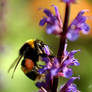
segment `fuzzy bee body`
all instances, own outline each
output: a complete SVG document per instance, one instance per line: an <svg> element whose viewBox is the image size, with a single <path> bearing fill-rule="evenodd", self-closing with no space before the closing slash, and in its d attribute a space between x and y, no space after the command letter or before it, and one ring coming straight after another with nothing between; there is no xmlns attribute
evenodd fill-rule
<svg viewBox="0 0 92 92"><path fill-rule="evenodd" d="M47 45L42 42L44 41L36 40L29 40L20 48L19 52L19 56L18 57L13 63L10 67L8 71L10 71L14 66L14 70L12 76L13 77L15 71L18 65L22 58L21 67L22 71L24 72L26 76L30 78L32 80L36 80L37 77L42 76L38 73L37 69L38 71L38 67L37 62L39 61L39 57L46 57L50 55L50 51Z"/></svg>

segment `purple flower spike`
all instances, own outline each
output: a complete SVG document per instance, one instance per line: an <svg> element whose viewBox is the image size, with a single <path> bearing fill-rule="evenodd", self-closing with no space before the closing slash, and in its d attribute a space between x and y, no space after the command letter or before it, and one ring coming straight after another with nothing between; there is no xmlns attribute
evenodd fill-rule
<svg viewBox="0 0 92 92"><path fill-rule="evenodd" d="M52 14L50 10L46 9L44 9L44 13L45 13L47 17L45 17L41 20L40 21L40 26L44 26L45 23L46 25L46 30L47 34L52 34L59 35L62 31L63 24L62 23L58 9L56 6L52 5L54 7L55 11L55 15Z"/></svg>
<svg viewBox="0 0 92 92"><path fill-rule="evenodd" d="M88 34L88 33L90 29L90 28L86 23L87 17L82 15L86 12L88 12L88 10L83 10L81 11L80 11L76 18L75 18L68 28L68 32L66 36L67 36L67 38L71 41L76 41L74 40L78 39L80 31L84 34Z"/></svg>
<svg viewBox="0 0 92 92"><path fill-rule="evenodd" d="M69 79L67 83L62 86L61 87L60 92L79 92L81 91L77 90L77 86L73 83L75 81L73 80L80 79L79 77L73 77Z"/></svg>
<svg viewBox="0 0 92 92"><path fill-rule="evenodd" d="M63 2L68 3L75 3L77 1L75 0L62 0Z"/></svg>

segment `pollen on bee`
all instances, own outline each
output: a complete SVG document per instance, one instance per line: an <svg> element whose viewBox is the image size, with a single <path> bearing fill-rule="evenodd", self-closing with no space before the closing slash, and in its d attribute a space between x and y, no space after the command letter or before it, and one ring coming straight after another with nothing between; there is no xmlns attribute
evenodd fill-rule
<svg viewBox="0 0 92 92"><path fill-rule="evenodd" d="M34 66L34 62L30 59L25 59L25 65L28 70L32 70L32 69Z"/></svg>

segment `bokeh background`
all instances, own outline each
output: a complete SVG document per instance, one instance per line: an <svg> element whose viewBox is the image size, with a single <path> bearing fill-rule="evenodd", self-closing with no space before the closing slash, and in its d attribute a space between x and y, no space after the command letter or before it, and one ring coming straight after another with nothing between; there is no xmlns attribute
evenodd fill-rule
<svg viewBox="0 0 92 92"><path fill-rule="evenodd" d="M31 39L38 39L43 40L46 44L50 45L49 46L56 55L58 47L59 42L59 38L56 37L52 35L47 35L44 30L44 26L42 29L38 24L39 24L39 21L44 15L41 9L48 8L52 10L53 13L54 11L53 7L51 7L52 4L57 5L61 14L62 18L63 21L64 17L65 4L58 1L60 0L0 0L0 92L37 92L38 89L35 86L35 82L27 78L23 73L20 68L20 64L18 67L16 71L15 75L13 79L11 79L11 76L12 72L8 74L8 69L11 64L16 58L18 56L18 52L19 48L23 45L26 40ZM77 53L76 58L78 58L79 62L80 62L80 66L76 67L73 68L74 72L75 72L74 76L76 76L80 75L81 79L76 81L77 84L79 89L82 91L80 92L92 92L92 28L91 28L91 32L87 35L86 36L82 35L81 36L77 41L73 42L69 42L68 49L70 50L75 49L79 49L82 51ZM76 0L77 2L77 4L75 4L71 5L71 11L70 18L70 22L73 20L78 12L83 9L88 9L90 10L88 14L87 12L87 16L92 16L92 0ZM92 27L92 17L89 17L89 19L87 22L89 23L90 27ZM62 84L63 79L61 79L59 84Z"/></svg>

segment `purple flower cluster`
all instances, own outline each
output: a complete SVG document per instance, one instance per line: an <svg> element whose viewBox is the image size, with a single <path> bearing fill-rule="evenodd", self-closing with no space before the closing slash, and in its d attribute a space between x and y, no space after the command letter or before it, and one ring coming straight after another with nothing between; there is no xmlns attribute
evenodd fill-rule
<svg viewBox="0 0 92 92"><path fill-rule="evenodd" d="M76 87L74 83L73 85L73 81L78 78L76 77L72 77L73 71L72 73L72 68L71 70L70 66L76 66L80 65L78 61L76 61L78 60L74 58L75 53L78 53L76 52L80 50L74 50L70 52L66 51L67 45L65 45L64 56L64 57L61 63L60 63L56 57L54 56L47 57L43 57L42 60L43 61L45 62L45 65L39 65L42 67L38 70L39 74L44 75L44 80L40 82L37 82L36 85L38 88L43 88L43 89L47 91L45 92L50 92L50 90L53 84L53 78L55 77L59 77L57 78L62 77L67 78L69 79L67 83L63 85L61 89L60 87L60 92L67 92L63 90L70 90L72 91L66 91L69 92L78 92ZM74 88L75 91L73 91Z"/></svg>
<svg viewBox="0 0 92 92"><path fill-rule="evenodd" d="M88 10L82 10L82 12L81 10L73 21L68 28L67 38L71 41L75 41L79 36L79 34L80 30L83 34L88 34L88 33L90 29L88 25L89 24L86 24L87 17L82 15L86 12L88 12Z"/></svg>
<svg viewBox="0 0 92 92"><path fill-rule="evenodd" d="M86 12L88 12L88 10L81 10L75 18L71 23L72 24L68 25L68 18L69 13L70 3L75 3L76 0L60 0L66 3L66 9L64 23L62 21L57 7L53 5L53 6L55 10L55 15L51 13L52 12L48 9L44 9L44 14L45 12L46 17L43 17L40 21L40 26L42 26L46 25L46 30L47 34L53 34L60 37L60 45L57 56L53 56L50 52L48 55L49 49L48 47L46 50L48 56L42 57L42 61L45 62L45 65L40 65L40 68L38 69L38 73L45 77L42 80L42 81L37 82L36 85L39 89L40 88L39 92L57 92L57 87L58 89L58 92L80 92L77 88L76 84L72 83L77 79L80 79L80 77L73 77L73 73L71 65L72 66L79 66L80 64L76 58L74 56L79 50L73 50L69 52L65 49L67 49L67 39L71 41L73 41L77 40L80 34L80 30L83 34L88 34L90 28L89 27L87 23L86 24L87 17L82 15ZM66 78L68 80L65 84L61 85L61 86L59 89L57 86L58 82L58 78L61 78L59 77ZM55 88L53 88L53 84L54 86ZM54 89L56 90L53 90Z"/></svg>
<svg viewBox="0 0 92 92"><path fill-rule="evenodd" d="M82 15L86 12L88 12L88 10L81 10L76 17L68 27L66 36L68 40L73 41L77 40L79 36L80 32L80 31L84 34L88 34L88 33L90 29L88 25L89 24L86 24L87 17ZM50 10L46 9L44 9L44 13L48 16L46 17L45 17L40 21L40 25L43 26L44 24L48 24L46 26L46 30L47 34L52 34L59 35L63 33L63 24L61 19L60 16L58 9L56 6L54 6L56 14L57 15L53 15Z"/></svg>
<svg viewBox="0 0 92 92"><path fill-rule="evenodd" d="M77 90L77 88L76 84L72 83L75 81L73 80L80 79L79 77L73 77L69 79L66 84L62 85L60 89L60 92L79 92L81 91Z"/></svg>
<svg viewBox="0 0 92 92"><path fill-rule="evenodd" d="M54 34L59 35L62 31L63 24L62 23L59 12L56 6L53 5L53 6L55 10L55 15L52 14L50 10L46 9L44 9L44 13L45 13L47 17L43 17L45 18L41 19L40 24L40 26L45 26L43 25L48 24L46 26L46 30L47 34Z"/></svg>

